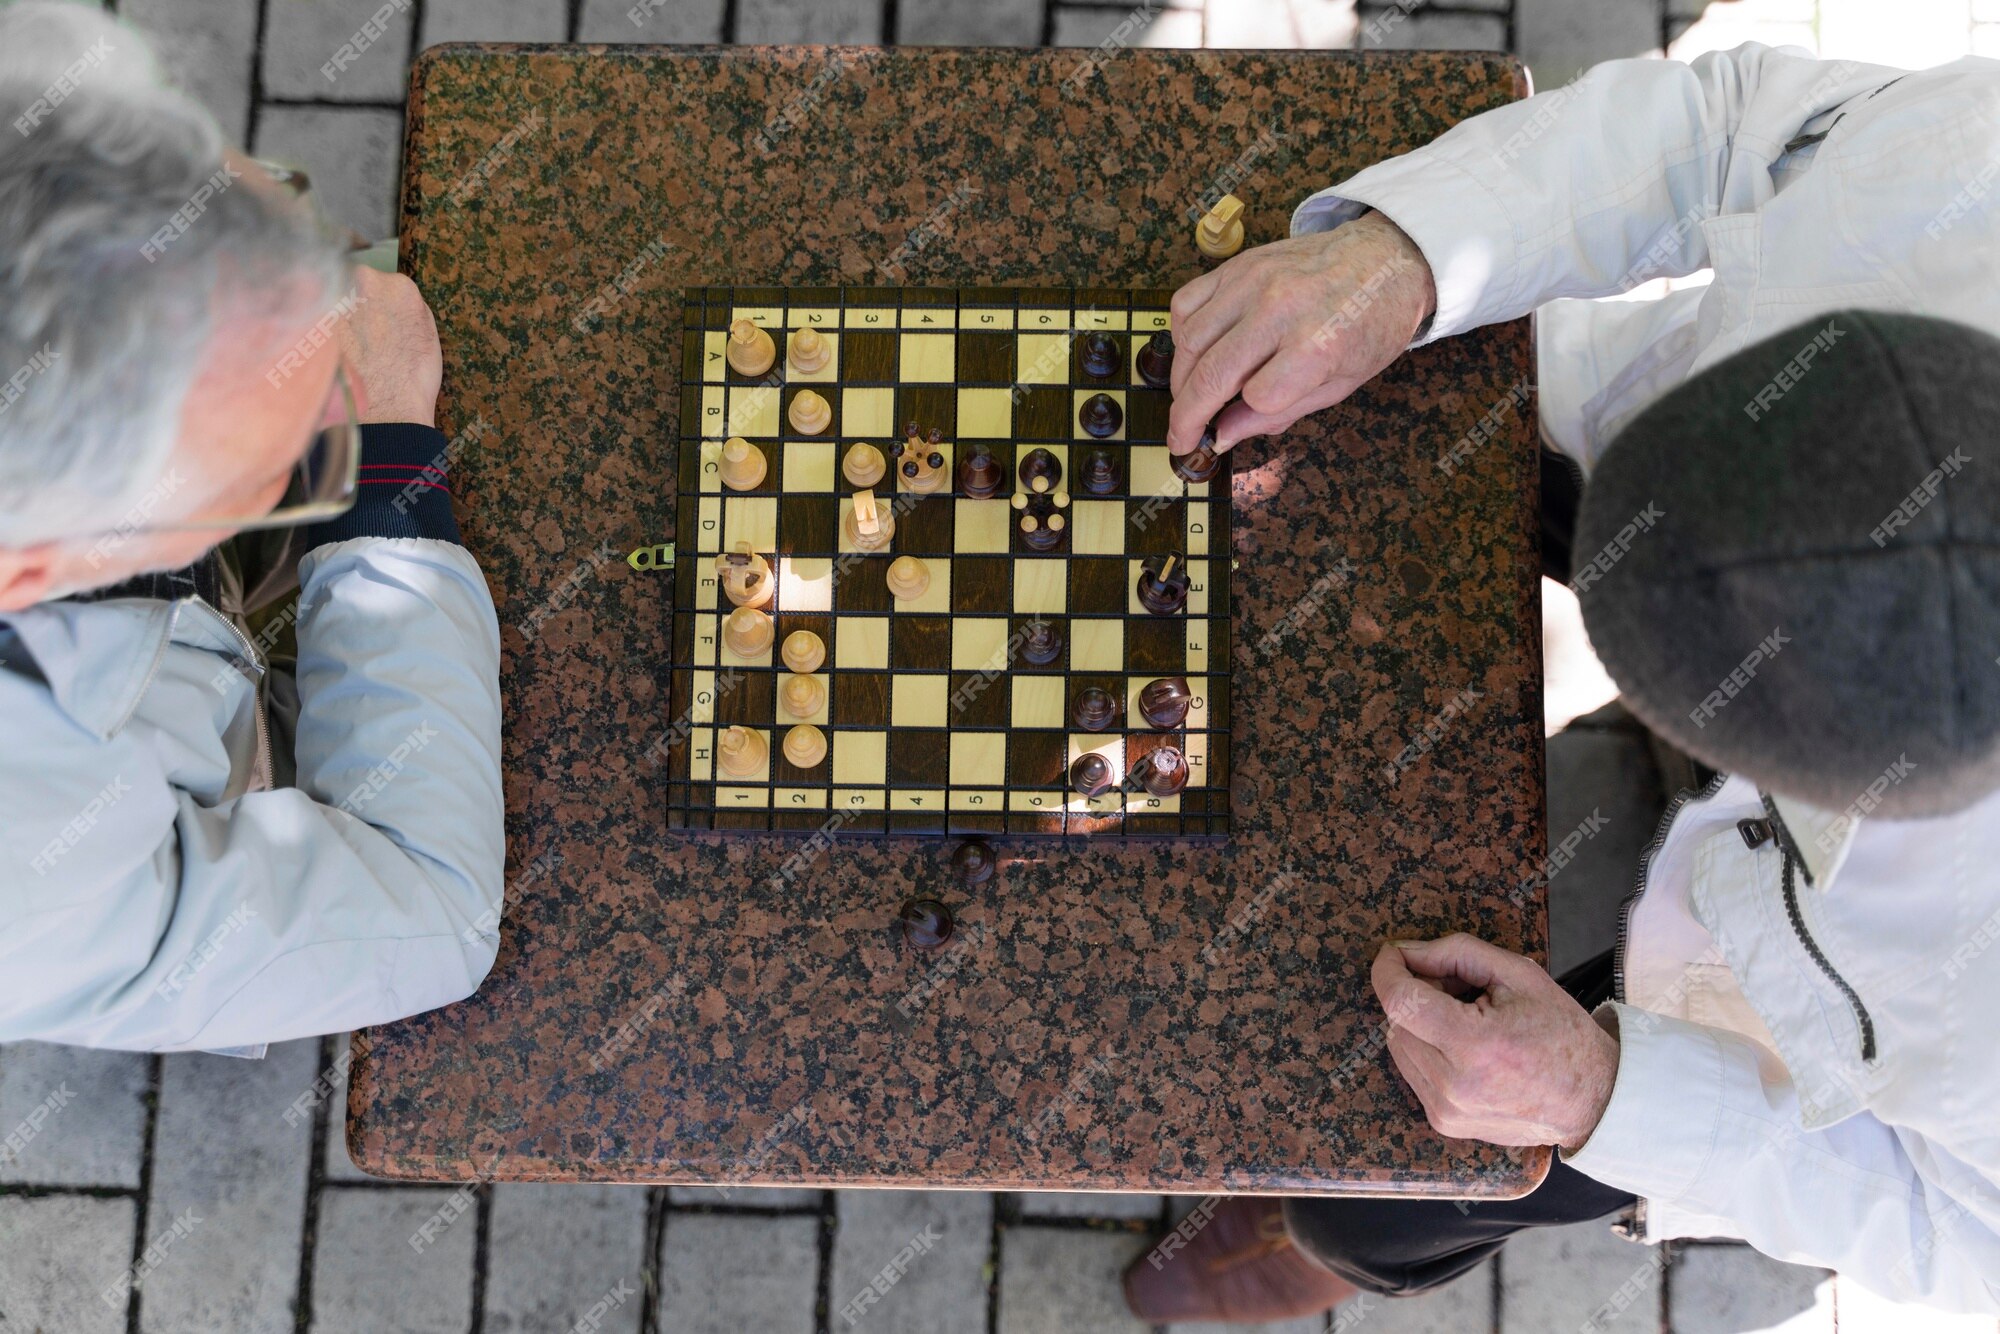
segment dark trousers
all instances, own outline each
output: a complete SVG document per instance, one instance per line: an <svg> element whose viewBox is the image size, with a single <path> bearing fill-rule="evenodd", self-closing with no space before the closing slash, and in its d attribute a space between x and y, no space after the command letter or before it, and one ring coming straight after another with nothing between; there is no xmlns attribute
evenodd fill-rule
<svg viewBox="0 0 2000 1334"><path fill-rule="evenodd" d="M1590 1179L1557 1161L1540 1187L1523 1198L1507 1201L1457 1201L1437 1199L1295 1198L1284 1201L1285 1219L1295 1244L1331 1271L1367 1291L1394 1296L1411 1295L1451 1281L1497 1252L1514 1233L1526 1228L1563 1225L1605 1217L1631 1206L1635 1197ZM1559 982L1588 1009L1610 997L1613 958L1608 951L1564 975Z"/></svg>

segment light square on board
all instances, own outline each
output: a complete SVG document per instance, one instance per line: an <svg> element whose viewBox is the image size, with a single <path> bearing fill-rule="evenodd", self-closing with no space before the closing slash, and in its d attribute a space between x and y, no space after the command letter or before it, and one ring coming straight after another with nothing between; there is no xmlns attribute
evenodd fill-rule
<svg viewBox="0 0 2000 1334"><path fill-rule="evenodd" d="M836 785L853 786L882 786L886 780L887 736L885 732L840 730L832 733L832 780Z"/></svg>
<svg viewBox="0 0 2000 1334"><path fill-rule="evenodd" d="M1118 555L1126 551L1126 501L1074 500L1070 520L1072 553L1079 555Z"/></svg>
<svg viewBox="0 0 2000 1334"><path fill-rule="evenodd" d="M1186 483L1173 471L1171 454L1165 445L1133 445L1130 449L1131 493L1136 496L1158 496L1179 497L1186 492Z"/></svg>
<svg viewBox="0 0 2000 1334"><path fill-rule="evenodd" d="M1022 384L1067 384L1069 379L1070 339L1066 333L1019 333L1017 339L1016 382Z"/></svg>
<svg viewBox="0 0 2000 1334"><path fill-rule="evenodd" d="M961 617L952 620L951 666L954 670L978 672L997 672L1007 669L1010 622L1002 617Z"/></svg>
<svg viewBox="0 0 2000 1334"><path fill-rule="evenodd" d="M897 379L907 382L945 382L955 378L955 337L951 334L905 333L901 335L900 356Z"/></svg>
<svg viewBox="0 0 2000 1334"><path fill-rule="evenodd" d="M723 550L734 551L739 543L748 542L752 553L767 554L776 549L778 499L774 496L732 496L724 499Z"/></svg>
<svg viewBox="0 0 2000 1334"><path fill-rule="evenodd" d="M783 612L831 611L833 603L833 566L830 558L781 556L779 561L777 605Z"/></svg>
<svg viewBox="0 0 2000 1334"><path fill-rule="evenodd" d="M958 392L957 427L959 438L1004 439L1012 435L1012 390L1005 388L961 388Z"/></svg>
<svg viewBox="0 0 2000 1334"><path fill-rule="evenodd" d="M844 616L839 618L835 635L834 657L838 666L845 669L886 670L889 666L889 620L885 617Z"/></svg>
<svg viewBox="0 0 2000 1334"><path fill-rule="evenodd" d="M1077 618L1070 621L1070 670L1077 672L1114 672L1122 669L1125 663L1122 620L1114 618Z"/></svg>
<svg viewBox="0 0 2000 1334"><path fill-rule="evenodd" d="M899 673L890 679L891 727L945 727L948 722L949 677L943 674Z"/></svg>
<svg viewBox="0 0 2000 1334"><path fill-rule="evenodd" d="M955 501L955 516L954 550L966 554L1000 554L1008 551L1013 515L1009 501L1002 499L974 499L960 498Z"/></svg>
<svg viewBox="0 0 2000 1334"><path fill-rule="evenodd" d="M1062 615L1066 609L1067 575L1067 561L1051 558L1025 558L1014 561L1014 612L1024 615Z"/></svg>
<svg viewBox="0 0 2000 1334"><path fill-rule="evenodd" d="M750 438L773 438L779 434L780 408L780 394L776 386L760 385L734 385L729 387L726 429L725 434Z"/></svg>
<svg viewBox="0 0 2000 1334"><path fill-rule="evenodd" d="M894 430L894 389L889 387L846 388L842 392L842 431L848 437L876 442L891 435Z"/></svg>
<svg viewBox="0 0 2000 1334"><path fill-rule="evenodd" d="M1064 680L1061 676L1015 675L1010 680L1013 728L1059 728L1065 725Z"/></svg>
<svg viewBox="0 0 2000 1334"><path fill-rule="evenodd" d="M836 445L830 441L788 441L783 444L782 476L780 489L787 492L830 492L835 489L836 463Z"/></svg>
<svg viewBox="0 0 2000 1334"><path fill-rule="evenodd" d="M950 737L949 784L953 787L999 787L1005 772L1006 750L1006 734L1001 732L953 732Z"/></svg>

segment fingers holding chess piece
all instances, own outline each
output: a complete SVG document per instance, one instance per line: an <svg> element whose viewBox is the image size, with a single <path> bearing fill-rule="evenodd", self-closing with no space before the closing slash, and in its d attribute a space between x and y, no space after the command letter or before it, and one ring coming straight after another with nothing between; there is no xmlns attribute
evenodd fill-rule
<svg viewBox="0 0 2000 1334"><path fill-rule="evenodd" d="M798 769L814 769L826 758L828 746L823 732L817 727L807 724L800 724L789 729L785 736L782 747L785 758Z"/></svg>
<svg viewBox="0 0 2000 1334"><path fill-rule="evenodd" d="M818 677L812 675L788 674L779 689L780 703L789 716L796 718L810 718L820 713L826 702L826 689Z"/></svg>
<svg viewBox="0 0 2000 1334"><path fill-rule="evenodd" d="M805 326L793 331L788 342L789 361L793 370L803 374L814 374L825 368L831 359L832 345L816 328Z"/></svg>
<svg viewBox="0 0 2000 1334"><path fill-rule="evenodd" d="M895 533L895 519L891 509L879 504L872 490L863 490L856 493L843 518L843 531L850 545L859 551L873 553L886 549Z"/></svg>
<svg viewBox="0 0 2000 1334"><path fill-rule="evenodd" d="M1178 728L1185 720L1190 710L1192 692L1186 677L1155 678L1142 687L1137 701L1140 714L1151 727L1162 730Z"/></svg>
<svg viewBox="0 0 2000 1334"><path fill-rule="evenodd" d="M787 412L788 419L794 430L804 435L815 436L824 432L831 423L832 415L830 406L823 396L811 389L803 389L792 399Z"/></svg>
<svg viewBox="0 0 2000 1334"><path fill-rule="evenodd" d="M1204 432L1195 449L1185 454L1173 455L1171 461L1172 470L1184 480L1193 483L1207 482L1214 476L1221 466L1221 457L1214 449L1216 439L1214 426L1211 422Z"/></svg>
<svg viewBox="0 0 2000 1334"><path fill-rule="evenodd" d="M768 743L760 732L738 726L731 726L722 733L717 743L716 764L721 773L729 777L746 778L758 776L765 772L769 756Z"/></svg>
<svg viewBox="0 0 2000 1334"><path fill-rule="evenodd" d="M725 596L732 606L762 607L770 602L775 591L775 583L769 563L751 550L748 542L738 542L735 551L718 555L715 564L719 583Z"/></svg>
<svg viewBox="0 0 2000 1334"><path fill-rule="evenodd" d="M755 607L743 606L735 609L724 619L722 632L725 645L740 658L752 659L762 656L769 651L774 635L774 620L769 614Z"/></svg>
<svg viewBox="0 0 2000 1334"><path fill-rule="evenodd" d="M850 483L859 488L873 488L886 474L886 463L881 451L874 445L858 441L850 447L843 458L842 466L843 474Z"/></svg>
<svg viewBox="0 0 2000 1334"><path fill-rule="evenodd" d="M739 491L751 490L762 484L767 473L767 461L762 451L742 437L730 437L721 448L718 469L721 481L728 489Z"/></svg>
<svg viewBox="0 0 2000 1334"><path fill-rule="evenodd" d="M1246 238L1242 218L1243 202L1232 194L1226 194L1197 222L1195 234L1196 246L1205 257L1218 260L1229 258L1241 249Z"/></svg>
<svg viewBox="0 0 2000 1334"><path fill-rule="evenodd" d="M769 333L747 319L738 319L731 324L726 351L729 366L740 374L751 377L759 377L769 371L775 362L776 354L774 342Z"/></svg>
<svg viewBox="0 0 2000 1334"><path fill-rule="evenodd" d="M1169 388L1174 350L1174 343L1170 331L1162 329L1154 332L1135 357L1135 367L1142 381L1152 388Z"/></svg>
<svg viewBox="0 0 2000 1334"><path fill-rule="evenodd" d="M1157 615L1169 615L1179 613L1186 606L1190 585L1183 558L1177 555L1147 557L1142 564L1136 586L1137 599L1147 611Z"/></svg>
<svg viewBox="0 0 2000 1334"><path fill-rule="evenodd" d="M930 586L930 574L924 562L913 556L903 555L892 561L885 576L889 592L899 601L909 601L923 596Z"/></svg>
<svg viewBox="0 0 2000 1334"><path fill-rule="evenodd" d="M781 656L786 668L795 673L811 673L817 671L824 661L826 654L824 642L819 635L810 630L801 629L793 632L787 636L781 650Z"/></svg>
<svg viewBox="0 0 2000 1334"><path fill-rule="evenodd" d="M1105 393L1096 393L1085 399L1078 408L1078 424L1087 435L1097 439L1106 439L1116 435L1123 425L1124 411L1118 400Z"/></svg>

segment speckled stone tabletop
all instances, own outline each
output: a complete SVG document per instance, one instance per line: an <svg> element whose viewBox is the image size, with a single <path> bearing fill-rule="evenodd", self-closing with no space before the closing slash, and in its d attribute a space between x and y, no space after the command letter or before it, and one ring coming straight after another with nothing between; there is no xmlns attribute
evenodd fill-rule
<svg viewBox="0 0 2000 1334"><path fill-rule="evenodd" d="M1278 239L1305 194L1525 92L1518 63L1489 54L879 50L459 46L428 51L414 73L402 207L405 264L435 308L445 350L443 411L468 543L488 573L502 629L509 881L498 963L474 999L372 1033L352 1067L348 1136L357 1163L384 1176L1131 1190L1520 1194L1541 1177L1547 1157L1439 1139L1390 1064L1366 974L1380 941L1464 929L1539 956L1545 946L1538 614L1531 406L1516 408L1531 354L1524 323L1421 349L1340 407L1239 455L1235 477L1234 834L1226 844L999 842L999 877L971 891L950 878L947 840L837 841L792 880L772 879L799 839L673 834L663 818L669 576L630 567L627 552L672 539L680 289L722 283L1176 286L1202 271L1188 210L1234 184L1253 245ZM942 898L958 917L958 939L929 956L903 946L894 916L908 897ZM1437 458L1472 441L1452 472Z"/></svg>

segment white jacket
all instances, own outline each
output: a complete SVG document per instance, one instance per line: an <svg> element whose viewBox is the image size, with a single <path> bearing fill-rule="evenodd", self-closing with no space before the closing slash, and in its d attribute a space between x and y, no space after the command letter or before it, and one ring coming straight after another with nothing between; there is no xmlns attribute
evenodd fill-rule
<svg viewBox="0 0 2000 1334"><path fill-rule="evenodd" d="M1601 1125L1570 1164L1646 1200L1648 1237L1732 1235L1780 1259L1826 1265L1890 1297L1963 1311L2000 1311L2000 830L2000 794L1948 820L1887 821L1846 813L1764 801L1745 779L1727 779L1669 814L1622 944L1623 1000L1600 1015L1622 1035L1617 1084ZM1570 85L1464 122L1424 148L1371 168L1300 205L1293 231L1323 230L1373 206L1410 233L1436 274L1438 310L1423 342L1537 311L1543 429L1587 471L1631 415L1693 374L1769 335L1844 306L1910 311L2000 330L2000 63L1974 58L1916 74L1749 45L1693 62L1616 61ZM1616 294L1650 278L1707 269L1713 282L1651 302L1552 301Z"/></svg>

